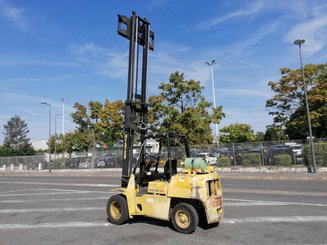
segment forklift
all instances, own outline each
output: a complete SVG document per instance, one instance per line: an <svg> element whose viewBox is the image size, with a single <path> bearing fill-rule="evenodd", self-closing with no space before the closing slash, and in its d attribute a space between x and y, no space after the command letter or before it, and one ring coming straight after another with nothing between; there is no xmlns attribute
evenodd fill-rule
<svg viewBox="0 0 327 245"><path fill-rule="evenodd" d="M188 234L194 232L200 222L209 227L218 226L223 214L222 186L219 175L215 172L213 166L207 166L205 159L191 157L190 150L186 136L172 132L161 134L147 134L147 116L149 106L146 101L147 85L148 51L154 49L154 34L150 29L150 22L145 18L140 18L134 11L130 18L118 14L118 34L129 40L129 62L128 75L127 98L125 107L123 158L121 187L113 190L119 193L110 197L107 203L107 219L111 224L121 225L138 216L143 216L171 222L175 230L181 233ZM149 155L146 151L147 141L151 139L159 143L159 149L157 155ZM138 155L134 151L134 141L138 136L140 145ZM142 48L142 58L138 56ZM139 85L138 79L140 75L141 81Z"/></svg>

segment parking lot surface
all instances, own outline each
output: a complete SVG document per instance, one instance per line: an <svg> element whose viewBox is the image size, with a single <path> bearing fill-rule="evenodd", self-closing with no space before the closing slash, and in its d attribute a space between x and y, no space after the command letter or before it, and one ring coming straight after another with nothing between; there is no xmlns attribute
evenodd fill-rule
<svg viewBox="0 0 327 245"><path fill-rule="evenodd" d="M74 175L72 174L58 175L54 174L24 174L13 176L9 174L0 175L0 236L2 245L22 244L26 245L33 244L327 244L327 180L300 175L283 176L273 175L256 176L245 174L222 174L222 180L224 197L225 215L223 220L218 227L207 229L200 227L192 234L186 235L175 232L169 223L140 217L127 224L120 226L109 224L106 220L106 203L108 198L114 194L110 189L119 185L121 179L116 176L105 176L105 174L95 174L91 176L87 174Z"/></svg>

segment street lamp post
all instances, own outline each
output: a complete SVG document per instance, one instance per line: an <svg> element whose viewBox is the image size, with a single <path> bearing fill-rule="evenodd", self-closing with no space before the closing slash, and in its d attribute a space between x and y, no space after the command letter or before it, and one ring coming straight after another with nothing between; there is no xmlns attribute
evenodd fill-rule
<svg viewBox="0 0 327 245"><path fill-rule="evenodd" d="M294 41L294 44L299 46L299 51L300 61L302 73L303 82L305 98L306 109L308 126L309 134L309 140L311 153L311 157L313 166L313 173L316 173L317 169L315 158L314 146L313 141L312 132L310 115L308 99L307 92L307 85L305 81L305 76L303 67L301 49L301 45L306 41L298 39Z"/></svg>
<svg viewBox="0 0 327 245"><path fill-rule="evenodd" d="M48 141L49 145L48 143L49 151L49 173L51 173L51 149L50 145L51 146L50 142L51 138L51 104L50 104L46 102L41 102L41 104L46 105L49 107L49 137Z"/></svg>
<svg viewBox="0 0 327 245"><path fill-rule="evenodd" d="M60 100L62 103L62 135L66 134L65 133L65 101L67 101L67 99L61 98Z"/></svg>
<svg viewBox="0 0 327 245"><path fill-rule="evenodd" d="M216 108L216 104L215 91L214 79L213 70L213 65L217 64L216 63L216 62L217 61L213 60L209 62L206 61L205 63L210 67L211 75L212 88L213 98L213 104L214 108ZM219 141L218 128L218 124L216 123L214 124L215 128L215 141L216 139L217 148L219 148Z"/></svg>
<svg viewBox="0 0 327 245"><path fill-rule="evenodd" d="M56 155L57 150L56 152L57 140L57 129L56 131L57 127L57 116L61 116L61 114L55 114L55 130L54 134L55 138L54 145L54 156L55 160L56 158L57 153Z"/></svg>

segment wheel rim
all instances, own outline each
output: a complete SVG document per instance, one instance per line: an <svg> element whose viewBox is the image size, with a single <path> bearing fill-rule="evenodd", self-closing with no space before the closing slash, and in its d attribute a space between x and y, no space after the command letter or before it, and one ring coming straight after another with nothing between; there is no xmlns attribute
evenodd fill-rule
<svg viewBox="0 0 327 245"><path fill-rule="evenodd" d="M110 211L109 209L111 217L115 219L116 220L120 219L121 217L121 207L118 201L113 201L115 202L112 202L110 206Z"/></svg>
<svg viewBox="0 0 327 245"><path fill-rule="evenodd" d="M176 223L180 228L185 229L189 227L190 225L190 217L188 213L182 210L180 210L176 212L175 217Z"/></svg>

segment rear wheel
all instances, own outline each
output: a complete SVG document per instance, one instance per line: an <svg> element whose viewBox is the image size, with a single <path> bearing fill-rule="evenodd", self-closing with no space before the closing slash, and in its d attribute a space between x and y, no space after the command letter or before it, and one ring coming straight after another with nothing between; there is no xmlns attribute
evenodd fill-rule
<svg viewBox="0 0 327 245"><path fill-rule="evenodd" d="M114 224L119 225L126 223L129 219L128 208L126 200L123 196L119 195L114 195L108 200L107 207L107 214L108 220L109 222Z"/></svg>
<svg viewBox="0 0 327 245"><path fill-rule="evenodd" d="M172 215L172 223L174 227L177 231L181 233L188 234L194 232L199 222L199 218L198 214L196 210L192 205L185 203L179 203L173 208Z"/></svg>

